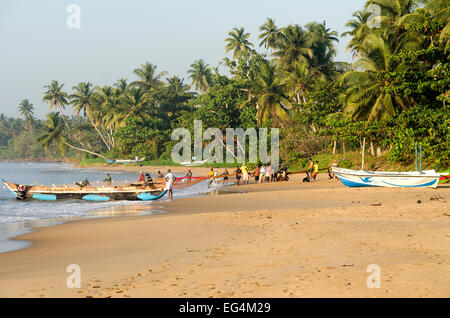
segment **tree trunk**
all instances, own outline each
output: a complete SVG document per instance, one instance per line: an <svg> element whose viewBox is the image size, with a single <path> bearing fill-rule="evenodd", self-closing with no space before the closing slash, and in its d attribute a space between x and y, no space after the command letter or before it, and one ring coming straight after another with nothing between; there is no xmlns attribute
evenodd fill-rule
<svg viewBox="0 0 450 318"><path fill-rule="evenodd" d="M370 140L370 152L371 156L375 156L375 152L374 145L372 140Z"/></svg>
<svg viewBox="0 0 450 318"><path fill-rule="evenodd" d="M335 155L336 151L336 148L337 142L335 139L333 142L333 150L332 154Z"/></svg>
<svg viewBox="0 0 450 318"><path fill-rule="evenodd" d="M382 153L381 155L381 147L379 146L378 145L376 153L377 157L381 157Z"/></svg>
<svg viewBox="0 0 450 318"><path fill-rule="evenodd" d="M109 150L111 149L109 144L106 141L104 137L94 123L92 118L90 117L92 116L88 116L88 118L89 118L92 125L100 136L102 140L108 149Z"/></svg>
<svg viewBox="0 0 450 318"><path fill-rule="evenodd" d="M342 142L343 152L343 160L345 160L345 142Z"/></svg>
<svg viewBox="0 0 450 318"><path fill-rule="evenodd" d="M64 142L64 144L76 150L81 151L95 155L101 157L105 159L110 159L100 154L81 148L74 146L66 142Z"/></svg>

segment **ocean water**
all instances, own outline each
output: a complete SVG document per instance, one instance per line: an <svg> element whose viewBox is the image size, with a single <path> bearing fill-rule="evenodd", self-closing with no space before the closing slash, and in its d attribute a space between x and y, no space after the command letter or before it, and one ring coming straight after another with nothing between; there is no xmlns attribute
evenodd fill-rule
<svg viewBox="0 0 450 318"><path fill-rule="evenodd" d="M148 206L147 211L140 214L151 214L165 212L158 210L158 204L167 200L167 197L152 202L131 201L89 202L81 200L44 201L32 200L18 201L8 188L2 182L0 188L0 253L28 246L29 242L13 241L9 238L29 232L34 227L58 224L71 219L95 217L115 216L114 210L119 207L130 205L139 205ZM71 184L75 181L79 182L87 178L91 184L101 184L106 175L106 171L91 169L74 168L72 164L58 163L0 162L0 178L14 183L56 185ZM199 195L211 191L216 187L209 187L206 181L184 189L174 189L174 199L179 198ZM138 173L118 171L110 171L111 176L114 183L125 183L138 180ZM156 171L148 171L153 177Z"/></svg>

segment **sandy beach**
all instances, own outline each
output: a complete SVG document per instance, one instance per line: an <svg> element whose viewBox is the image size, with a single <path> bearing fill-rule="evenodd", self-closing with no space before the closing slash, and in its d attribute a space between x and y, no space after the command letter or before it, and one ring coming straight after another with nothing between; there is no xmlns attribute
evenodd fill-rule
<svg viewBox="0 0 450 318"><path fill-rule="evenodd" d="M73 221L62 225L40 228L17 239L34 241L33 246L17 251L0 254L0 297L450 297L450 236L449 187L434 189L345 188L338 180L328 180L327 174L321 174L315 183L300 183L301 174L294 176L289 182L230 187L224 192L154 204L168 213L148 216L131 216ZM69 274L66 269L69 264L78 264L81 269L81 288L67 288L66 281ZM369 275L366 268L371 264L377 264L381 270L381 288L368 288L366 281Z"/></svg>

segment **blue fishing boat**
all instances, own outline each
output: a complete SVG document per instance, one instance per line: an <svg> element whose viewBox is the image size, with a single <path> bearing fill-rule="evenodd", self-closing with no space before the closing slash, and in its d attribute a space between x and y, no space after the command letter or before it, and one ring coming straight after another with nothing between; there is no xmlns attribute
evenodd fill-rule
<svg viewBox="0 0 450 318"><path fill-rule="evenodd" d="M348 187L392 187L415 188L421 188L425 187L436 188L438 184L441 175L434 170L429 170L409 172L384 172L346 169L344 168L333 167L332 170L341 182Z"/></svg>

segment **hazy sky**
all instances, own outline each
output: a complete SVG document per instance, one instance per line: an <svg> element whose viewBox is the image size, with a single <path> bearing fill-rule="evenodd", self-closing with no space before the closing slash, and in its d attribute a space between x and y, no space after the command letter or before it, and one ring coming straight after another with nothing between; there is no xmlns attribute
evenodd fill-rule
<svg viewBox="0 0 450 318"><path fill-rule="evenodd" d="M224 1L202 0L167 0L163 1L123 0L0 0L0 112L10 116L18 117L17 106L21 100L27 98L34 104L36 117L43 118L50 108L42 102L43 86L55 79L64 84L66 91L81 81L89 81L95 85L113 84L117 79L124 77L130 81L135 80L132 71L147 61L157 65L159 71L168 71L170 76L175 75L185 78L185 83L189 83L186 72L193 61L202 58L212 66L216 66L225 55L224 40L232 27L245 27L246 31L251 33L251 42L258 45L258 27L265 22L267 17L274 18L278 27L293 23L303 25L312 21L321 22L325 19L327 26L341 33L346 31L344 24L351 18L351 14L363 6L364 0L230 0ZM81 12L81 26L78 30L68 28L66 22L69 15L66 11L70 3L80 4ZM344 50L349 38L341 38L338 48L337 60L351 62L351 55Z"/></svg>

